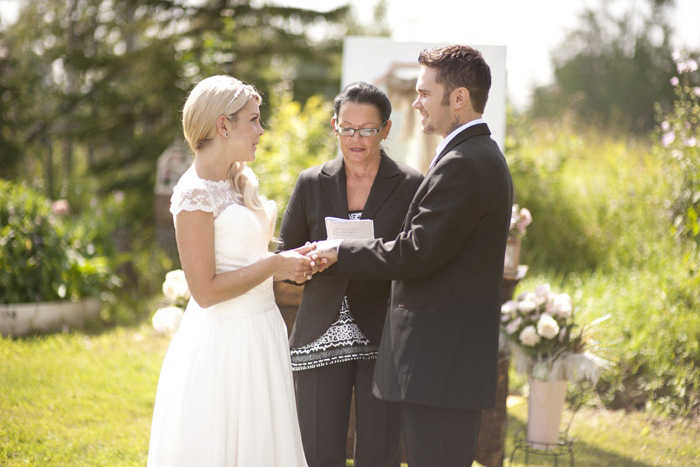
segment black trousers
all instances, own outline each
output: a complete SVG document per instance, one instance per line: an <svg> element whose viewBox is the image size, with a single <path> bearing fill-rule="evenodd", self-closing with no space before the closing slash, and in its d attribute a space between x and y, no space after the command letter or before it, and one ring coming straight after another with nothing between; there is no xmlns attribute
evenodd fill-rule
<svg viewBox="0 0 700 467"><path fill-rule="evenodd" d="M402 429L409 467L460 467L471 466L475 457L481 420L481 410L468 410L430 407L405 403L398 403Z"/></svg>
<svg viewBox="0 0 700 467"><path fill-rule="evenodd" d="M354 463L355 467L400 467L399 439L400 435L398 406L384 402L372 396L371 389L375 360L357 360L333 364L319 368L294 372L298 413L304 450L309 467L346 467L346 457L347 435L353 389L355 393L355 411L356 417L355 430Z"/></svg>

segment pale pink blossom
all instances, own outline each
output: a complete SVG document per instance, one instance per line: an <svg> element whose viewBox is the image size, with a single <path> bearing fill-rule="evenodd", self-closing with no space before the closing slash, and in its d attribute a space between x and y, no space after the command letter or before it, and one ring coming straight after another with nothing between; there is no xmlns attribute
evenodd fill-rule
<svg viewBox="0 0 700 467"><path fill-rule="evenodd" d="M65 199L61 199L54 201L51 205L51 209L54 214L60 216L66 216L70 215L70 207L69 202Z"/></svg>
<svg viewBox="0 0 700 467"><path fill-rule="evenodd" d="M692 136L688 138L687 138L685 142L685 145L688 147L694 147L697 145L697 141L695 137L696 136Z"/></svg>
<svg viewBox="0 0 700 467"><path fill-rule="evenodd" d="M679 84L679 78L674 76L670 80L670 84L672 84L674 86L678 86Z"/></svg>
<svg viewBox="0 0 700 467"><path fill-rule="evenodd" d="M694 94L698 97L700 97L700 87L694 87L693 90Z"/></svg>
<svg viewBox="0 0 700 467"><path fill-rule="evenodd" d="M522 319L518 316L516 319L511 322L506 326L506 330L507 334L511 335L517 331L522 323Z"/></svg>
<svg viewBox="0 0 700 467"><path fill-rule="evenodd" d="M696 61L692 59L688 59L683 62L677 64L677 69L679 74L686 73L684 72L690 73L698 70L698 65Z"/></svg>
<svg viewBox="0 0 700 467"><path fill-rule="evenodd" d="M675 134L673 131L669 131L662 136L662 145L667 148L670 144L674 142L675 138Z"/></svg>

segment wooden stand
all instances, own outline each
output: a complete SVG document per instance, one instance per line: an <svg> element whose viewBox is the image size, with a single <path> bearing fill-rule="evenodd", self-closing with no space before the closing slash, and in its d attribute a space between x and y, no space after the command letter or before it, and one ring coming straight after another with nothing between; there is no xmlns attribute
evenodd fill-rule
<svg viewBox="0 0 700 467"><path fill-rule="evenodd" d="M508 382L509 357L506 351L502 350L499 354L496 400L496 407L482 411L482 419L476 456L478 462L487 467L499 467L503 465L505 454L505 442L507 431L507 412L506 403L509 389ZM504 276L502 288L502 303L512 299L514 289L527 272L527 266L519 266L515 276Z"/></svg>

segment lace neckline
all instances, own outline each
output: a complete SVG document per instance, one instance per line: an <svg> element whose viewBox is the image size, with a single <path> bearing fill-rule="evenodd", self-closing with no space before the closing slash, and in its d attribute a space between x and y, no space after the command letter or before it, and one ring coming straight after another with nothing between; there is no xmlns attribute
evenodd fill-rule
<svg viewBox="0 0 700 467"><path fill-rule="evenodd" d="M208 184L219 187L230 186L229 180L228 179L218 180L212 180L203 178L198 175L194 166L193 164L191 167L192 175L197 179Z"/></svg>

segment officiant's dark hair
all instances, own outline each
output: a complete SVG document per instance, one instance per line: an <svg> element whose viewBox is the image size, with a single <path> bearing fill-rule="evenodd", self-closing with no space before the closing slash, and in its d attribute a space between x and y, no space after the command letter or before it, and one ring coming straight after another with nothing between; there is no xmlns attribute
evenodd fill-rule
<svg viewBox="0 0 700 467"><path fill-rule="evenodd" d="M444 87L443 105L448 105L451 92L456 88L465 87L469 92L471 103L475 112L483 113L485 108L491 83L491 75L490 68L483 57L480 51L472 47L463 45L451 45L435 49L425 49L420 53L418 61L420 65L426 66L437 70L436 81Z"/></svg>
<svg viewBox="0 0 700 467"><path fill-rule="evenodd" d="M334 110L335 118L338 118L342 104L349 102L372 105L376 107L383 124L390 118L392 110L391 104L387 95L381 89L374 85L361 81L348 84L334 99Z"/></svg>

